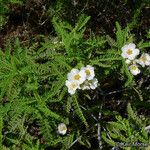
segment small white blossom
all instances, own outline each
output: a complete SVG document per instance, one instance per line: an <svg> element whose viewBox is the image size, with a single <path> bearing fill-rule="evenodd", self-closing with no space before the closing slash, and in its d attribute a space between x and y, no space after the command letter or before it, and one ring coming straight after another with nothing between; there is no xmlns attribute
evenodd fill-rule
<svg viewBox="0 0 150 150"><path fill-rule="evenodd" d="M67 79L65 84L68 88L68 93L70 93L72 95L75 93L76 89L80 89L79 83L78 82L70 81L68 81Z"/></svg>
<svg viewBox="0 0 150 150"><path fill-rule="evenodd" d="M150 55L148 53L144 53L144 55L143 53L139 59L138 59L137 63L139 63L142 67L149 66L150 64Z"/></svg>
<svg viewBox="0 0 150 150"><path fill-rule="evenodd" d="M126 64L130 64L131 62L132 61L128 59L124 62L126 62Z"/></svg>
<svg viewBox="0 0 150 150"><path fill-rule="evenodd" d="M94 89L97 87L98 81L95 77L94 79L95 74L94 71L94 67L93 67L89 65L85 66L87 67L83 67L79 70L77 69L73 69L69 72L71 73L68 73L67 78L65 85L66 85L68 89L68 93L72 94L71 95L75 94L76 90L79 89L85 90Z"/></svg>
<svg viewBox="0 0 150 150"><path fill-rule="evenodd" d="M136 75L140 73L140 70L139 70L137 65L134 64L130 66L129 67L130 72L134 75Z"/></svg>
<svg viewBox="0 0 150 150"><path fill-rule="evenodd" d="M98 84L98 80L95 78L91 80L86 80L81 87L82 90L97 89L96 88Z"/></svg>
<svg viewBox="0 0 150 150"><path fill-rule="evenodd" d="M92 81L91 79L90 86L91 89L96 89L96 88L98 85L98 81L95 77Z"/></svg>
<svg viewBox="0 0 150 150"><path fill-rule="evenodd" d="M87 67L83 67L82 66L81 71L84 71L86 74L86 79L88 80L92 80L93 79L95 75L94 71L94 67L93 67L89 65L85 66Z"/></svg>
<svg viewBox="0 0 150 150"><path fill-rule="evenodd" d="M139 49L136 49L136 45L133 43L129 43L131 44L125 45L121 48L122 52L121 56L124 58L126 58L130 60L134 60L135 59L138 54L139 56Z"/></svg>
<svg viewBox="0 0 150 150"><path fill-rule="evenodd" d="M81 71L77 69L72 69L70 73L69 72L67 76L69 81L74 81L80 84L82 84L86 79L86 74L82 69Z"/></svg>
<svg viewBox="0 0 150 150"><path fill-rule="evenodd" d="M65 135L67 131L67 127L64 123L60 123L58 126L58 133L64 135Z"/></svg>
<svg viewBox="0 0 150 150"><path fill-rule="evenodd" d="M138 59L134 59L132 63L135 64L137 64L138 63Z"/></svg>
<svg viewBox="0 0 150 150"><path fill-rule="evenodd" d="M88 80L87 80L81 85L81 89L84 90L89 90L90 88L90 84Z"/></svg>

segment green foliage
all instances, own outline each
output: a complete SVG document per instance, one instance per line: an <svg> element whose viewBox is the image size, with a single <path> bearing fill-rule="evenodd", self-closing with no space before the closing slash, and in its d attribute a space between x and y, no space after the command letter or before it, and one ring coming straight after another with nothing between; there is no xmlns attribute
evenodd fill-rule
<svg viewBox="0 0 150 150"><path fill-rule="evenodd" d="M87 22L90 18L90 17L81 16L79 19L78 23L76 24L75 28L73 28L68 24L65 22L62 23L61 21L57 22L55 17L53 20L53 23L56 31L61 38L63 43L65 47L66 52L68 56L73 56L77 54L76 51L73 50L72 45L74 45L82 39L84 31L85 31L85 27L84 27Z"/></svg>
<svg viewBox="0 0 150 150"><path fill-rule="evenodd" d="M100 143L101 134L97 130L106 129L105 116L113 117L117 113L110 110L105 112L102 107L103 105L107 107L109 104L106 99L107 96L113 94L111 87L116 86L112 76L116 74L121 78L119 79L114 79L120 82L122 79L125 84L124 87L131 87L129 93L122 92L117 96L112 98L114 102L117 99L126 100L133 91L137 94L141 101L144 101L140 88L132 88L134 84L137 87L134 76L129 71L128 66L125 61L121 56L121 48L126 44L135 41L134 36L131 32L130 25L123 29L120 24L116 21L116 28L115 39L111 38L109 35L100 37L91 32L88 39L85 37L86 33L86 26L90 18L84 14L80 16L76 24L72 25L62 20L56 15L55 16L52 20L53 25L56 32L55 37L42 38L43 42L40 42L38 46L34 43L29 48L22 46L18 38L14 43L8 42L4 49L0 49L0 134L0 149L14 149L41 150L54 148L63 150L67 149L71 149L76 142L89 148L91 147L90 138L92 137ZM120 141L123 142L139 142L147 143L149 140L148 134L144 129L146 125L146 121L141 120L133 110L129 103L127 108L128 118L122 118L120 115L116 117L117 121L108 122L107 131L102 133L103 140L110 145L115 146L116 142ZM99 81L99 87L95 90L79 91L73 96L69 95L65 82L67 79L67 74L74 68L78 69L87 65L92 65L95 69L95 75ZM57 130L58 124L62 122L65 123L68 128L67 135L60 135ZM150 43L142 40L137 45L144 53L150 45ZM59 4L58 12L59 14L63 2L59 1L56 3ZM21 1L14 0L10 3L17 3ZM99 124L101 129L97 129L97 124ZM131 98L135 100L134 94ZM92 136L88 136L89 131ZM145 75L149 75L146 71ZM101 114L104 115L101 119Z"/></svg>
<svg viewBox="0 0 150 150"><path fill-rule="evenodd" d="M124 75L124 78L126 78L125 84L124 85L125 87L130 86L134 84L134 78L132 74L130 73L129 69L129 65L125 63L125 59L124 59L120 56L121 54L121 49L125 44L132 43L134 40L134 35L129 33L131 29L128 27L131 27L130 24L125 28L123 30L117 21L116 23L116 30L117 28L116 35L116 40L112 39L108 34L106 37L108 43L111 47L111 49L112 50L108 51L109 56L110 54L109 59L106 59L108 61L118 60L117 63L122 65L121 66L120 72ZM143 40L142 40L137 44L137 48L140 49L141 53L146 51L146 48L150 47L150 42L146 42ZM114 68L118 68L117 65L118 64L115 64ZM115 56L117 58L112 58ZM118 61L121 60L120 62ZM101 60L103 61L103 59ZM105 58L104 60L105 62ZM111 67L112 69L112 66Z"/></svg>
<svg viewBox="0 0 150 150"><path fill-rule="evenodd" d="M14 47L9 43L8 42L6 50L4 53L1 49L0 54L0 60L1 64L0 75L0 88L1 106L0 104L1 110L1 118L5 118L1 120L1 129L5 127L7 130L4 137L3 136L3 141L9 141L7 146L15 145L19 145L25 149L33 149L32 147L38 149L38 145L33 145L35 144L30 142L32 146L27 146L26 143L29 143L29 138L33 141L33 137L27 132L28 126L26 126L28 120L32 125L33 120L30 120L30 116L34 116L31 118L37 120L38 123L42 122L44 117L47 122L44 125L44 122L40 125L42 130L41 134L46 133L51 136L51 133L47 131L47 128L50 128L51 126L55 126L57 121L61 121L65 122L64 118L55 112L49 109L48 103L46 103L46 95L47 91L42 87L41 78L41 73L39 73L39 65L34 58L27 54L29 50L22 48L18 40L16 40ZM50 122L50 124L46 124L52 119L56 120L54 122ZM47 70L47 64L45 64L45 69L43 66L43 70ZM42 95L38 94L40 89L42 89ZM10 133L14 133L14 137L10 137ZM17 133L21 133L18 136ZM46 136L47 139L50 136ZM12 51L13 48L16 50ZM1 138L2 140L2 135Z"/></svg>
<svg viewBox="0 0 150 150"><path fill-rule="evenodd" d="M125 87L131 85L131 82L132 84L134 77L133 79L133 75L129 72L128 65L124 62L126 61L122 60L122 69L121 67L122 71L121 69L122 73L124 73L126 75L127 79L125 83Z"/></svg>
<svg viewBox="0 0 150 150"><path fill-rule="evenodd" d="M117 58L121 60L120 63L122 67L121 68L121 73L125 75L127 78L126 82L125 83L125 87L131 85L133 83L133 79L134 79L132 74L129 72L128 65L126 64L124 59L120 57L122 56L120 56L121 54L121 49L124 45L133 41L133 35L130 35L129 32L130 31L128 25L125 29L121 29L121 27L117 21L116 24L116 30L117 28L116 35L116 40L112 39L108 34L107 37L106 36L109 45L110 45L112 49L117 49L115 50L117 55L118 52L118 56L116 55Z"/></svg>
<svg viewBox="0 0 150 150"><path fill-rule="evenodd" d="M148 133L149 132L145 131L146 121L145 119L145 123L142 119L141 121L140 117L136 114L138 113L134 112L132 108L130 102L127 107L128 117L129 118L123 118L119 115L120 116L116 116L117 121L115 123L114 121L110 122L109 123L107 126L107 131L105 132L103 132L102 136L104 140L105 141L109 144L113 146L116 146L118 141L120 144L121 142L126 143L131 145L137 142L137 143L139 142L147 144L150 142L149 139ZM124 149L129 149L123 146L119 145L117 145Z"/></svg>
<svg viewBox="0 0 150 150"><path fill-rule="evenodd" d="M73 105L77 114L81 120L85 125L87 128L88 126L88 124L84 116L80 107L78 103L77 97L75 95L73 98Z"/></svg>
<svg viewBox="0 0 150 150"><path fill-rule="evenodd" d="M66 103L66 97L68 94L65 86L64 87L67 74L72 68L74 66L83 66L87 56L85 55L90 51L80 51L84 47L81 47L81 41L85 42L85 45L89 45L83 38L83 33L85 30L85 25L89 19L89 17L82 16L79 21L75 26L75 28L71 27L69 32L65 22L57 22L55 18L53 20L56 30L59 35L59 39L62 39L63 42L57 41L55 42L53 41L41 43L42 46L37 50L34 47L27 49L22 46L21 45L18 39L13 43L7 43L5 50L5 52L1 50L0 53L0 61L1 65L0 70L0 82L1 114L4 119L3 128L5 127L7 130L3 138L8 144L5 146L15 148L18 144L20 148L29 149L39 149L39 144L38 137L35 135L32 136L28 129L37 125L40 131L39 134L43 138L46 143L44 147L40 145L40 148L45 148L51 146L56 146L61 143L65 150L72 143L73 139L73 134L68 136L62 140L62 137L57 138L57 136L53 133L57 133L57 125L61 122L68 124L69 122L68 118L63 114L55 108L54 109L53 104L59 103L61 104ZM88 129L88 125L82 109L80 107L77 97L73 97L72 101L68 101L68 106L71 106L65 111L69 112L69 109L73 106L77 115L82 122ZM91 45L91 49L89 49L91 52L95 45ZM74 48L79 46L79 52ZM100 41L100 45L103 45L104 42ZM32 139L36 139L36 144ZM45 87L45 83L47 83L47 87ZM90 39L89 43L92 43ZM36 121L34 124L34 119ZM29 117L32 116L32 119Z"/></svg>
<svg viewBox="0 0 150 150"><path fill-rule="evenodd" d="M3 136L2 135L3 123L3 119L4 118L0 117L0 149L2 149L2 140Z"/></svg>

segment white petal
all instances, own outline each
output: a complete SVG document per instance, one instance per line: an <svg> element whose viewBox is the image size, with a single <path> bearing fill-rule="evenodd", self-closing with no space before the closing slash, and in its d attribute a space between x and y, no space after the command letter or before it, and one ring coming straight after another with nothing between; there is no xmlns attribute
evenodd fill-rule
<svg viewBox="0 0 150 150"><path fill-rule="evenodd" d="M82 90L89 90L90 88L91 87L87 85L83 85L82 88Z"/></svg>
<svg viewBox="0 0 150 150"><path fill-rule="evenodd" d="M68 89L68 93L72 94L71 95L75 94L76 90L74 90Z"/></svg>
<svg viewBox="0 0 150 150"><path fill-rule="evenodd" d="M89 65L85 66L87 67L83 67L82 66L81 71L84 71L86 75L86 79L91 80L93 79L95 75L94 71L94 67L93 67ZM87 72L88 70L89 74L88 76Z"/></svg>
<svg viewBox="0 0 150 150"><path fill-rule="evenodd" d="M137 66L138 65L133 65L129 66L129 68L130 72L134 75L136 75L140 73L140 71Z"/></svg>
<svg viewBox="0 0 150 150"><path fill-rule="evenodd" d="M147 60L150 61L150 55L147 53L145 53Z"/></svg>
<svg viewBox="0 0 150 150"><path fill-rule="evenodd" d="M79 83L80 84L81 84L85 81L86 75L84 71L80 71L77 69L72 69L70 73L69 72L67 76L69 81L74 81ZM77 75L77 79L76 77Z"/></svg>
<svg viewBox="0 0 150 150"><path fill-rule="evenodd" d="M130 43L128 46L130 47L128 48L135 49L136 45L134 43Z"/></svg>
<svg viewBox="0 0 150 150"><path fill-rule="evenodd" d="M98 84L98 81L95 77L94 79L90 81L90 87L91 89L95 89L96 88Z"/></svg>
<svg viewBox="0 0 150 150"><path fill-rule="evenodd" d="M70 81L66 80L65 84L68 88L70 85Z"/></svg>
<svg viewBox="0 0 150 150"><path fill-rule="evenodd" d="M142 67L149 66L150 64L150 58L149 54L145 53L144 54L143 53L139 59L138 58L138 62Z"/></svg>
<svg viewBox="0 0 150 150"><path fill-rule="evenodd" d="M139 51L140 53L139 49L134 49L136 57L138 54L139 56Z"/></svg>
<svg viewBox="0 0 150 150"><path fill-rule="evenodd" d="M145 67L145 63L142 61L140 60L142 59L138 59L137 62L139 64L143 67Z"/></svg>
<svg viewBox="0 0 150 150"><path fill-rule="evenodd" d="M146 61L145 64L147 66L149 66L150 65L150 61Z"/></svg>
<svg viewBox="0 0 150 150"><path fill-rule="evenodd" d="M86 79L86 74L84 70L81 70L79 73L81 77L80 80L80 84L82 84Z"/></svg>
<svg viewBox="0 0 150 150"><path fill-rule="evenodd" d="M65 135L67 131L67 127L64 123L60 123L58 126L58 133L64 135Z"/></svg>
<svg viewBox="0 0 150 150"><path fill-rule="evenodd" d="M126 62L126 64L130 64L131 62L132 61L128 59L124 62Z"/></svg>
<svg viewBox="0 0 150 150"><path fill-rule="evenodd" d="M72 69L71 72L75 74L79 73L79 70L77 69Z"/></svg>
<svg viewBox="0 0 150 150"><path fill-rule="evenodd" d="M81 88L79 87L79 83L77 82L67 80L65 84L66 85L68 89L68 93L72 94L71 95L75 93L77 89Z"/></svg>
<svg viewBox="0 0 150 150"><path fill-rule="evenodd" d="M150 64L150 55L147 53L145 53L146 60L145 65L149 66Z"/></svg>
<svg viewBox="0 0 150 150"><path fill-rule="evenodd" d="M126 51L124 50L128 49L128 45L124 45L121 49L122 51Z"/></svg>
<svg viewBox="0 0 150 150"><path fill-rule="evenodd" d="M131 44L125 45L121 48L122 52L121 56L124 58L126 58L130 60L134 60L137 55L139 55L139 50L134 48L137 46L133 43L129 43ZM131 54L128 54L128 51L129 49L133 51L132 52Z"/></svg>
<svg viewBox="0 0 150 150"><path fill-rule="evenodd" d="M79 70L77 69L73 69L70 71L71 72L67 74L67 76L68 80L72 80L72 77L75 75L73 74L78 74L79 72Z"/></svg>
<svg viewBox="0 0 150 150"><path fill-rule="evenodd" d="M81 85L81 89L84 90L89 90L90 89L90 85L88 80L84 81L85 82Z"/></svg>
<svg viewBox="0 0 150 150"><path fill-rule="evenodd" d="M135 55L132 55L127 57L129 60L134 60L136 56Z"/></svg>
<svg viewBox="0 0 150 150"><path fill-rule="evenodd" d="M126 58L126 57L125 53L123 53L120 55L124 58Z"/></svg>

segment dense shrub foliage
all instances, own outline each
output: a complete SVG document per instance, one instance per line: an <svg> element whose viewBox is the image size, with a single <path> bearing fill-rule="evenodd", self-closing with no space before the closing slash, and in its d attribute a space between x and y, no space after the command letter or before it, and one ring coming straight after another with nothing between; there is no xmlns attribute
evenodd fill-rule
<svg viewBox="0 0 150 150"><path fill-rule="evenodd" d="M59 149L63 150L70 149L114 149L119 147L121 149L137 149L137 145L144 149L149 149L150 145L150 137L149 133L150 127L150 116L149 112L150 104L150 92L149 88L150 70L150 56L149 52L150 44L149 40L150 34L148 28L140 38L134 33L138 27L140 11L144 8L149 8L149 4L146 0L141 2L137 1L132 18L127 24L123 25L115 19L114 30L114 34L110 34L106 31L102 34L98 34L88 28L92 28L89 23L93 18L88 15L90 9L88 8L91 2L96 7L100 5L98 2L86 1L86 6L79 12L81 6L85 1L81 2L74 0L72 2L59 0L55 2L43 1L46 13L47 20L51 18L52 32L48 35L36 35L37 40L32 39L26 43L21 39L17 38L13 39L7 38L0 49L0 146L0 150L44 150ZM9 17L5 11L10 11L8 6L4 11L4 7L11 3L24 7L27 1L12 1L6 2L2 0L0 10L3 14L0 23L3 33ZM68 10L64 11L65 7L77 7L77 10L73 10L68 13ZM126 6L129 2L127 1L118 1ZM69 18L72 11L76 16ZM115 5L115 0L109 4ZM43 3L39 0L38 4ZM106 29L103 26L102 31Z"/></svg>

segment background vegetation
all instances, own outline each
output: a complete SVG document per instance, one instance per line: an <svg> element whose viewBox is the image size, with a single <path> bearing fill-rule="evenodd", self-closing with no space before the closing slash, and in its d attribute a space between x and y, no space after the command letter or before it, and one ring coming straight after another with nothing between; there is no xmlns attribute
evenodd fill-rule
<svg viewBox="0 0 150 150"><path fill-rule="evenodd" d="M150 145L150 134L145 129L150 123L150 68L143 69L141 74L137 76L133 76L128 70L128 66L121 57L121 47L130 42L135 43L142 53L145 52L149 53L150 40L150 4L149 0L82 0L6 0L0 0L0 70L0 150L52 150L67 149L76 150L80 148L93 150L102 149L114 149L118 147L121 149L137 149L137 147L125 147L115 144L118 142L130 143L139 142L147 145L147 147L141 147L141 149L149 149ZM68 93L65 84L68 72L73 68L80 68L87 65L94 65L96 77L100 83L95 90L78 91L75 95L71 96ZM58 134L57 127L60 122L66 123L68 129L67 134L63 136Z"/></svg>

